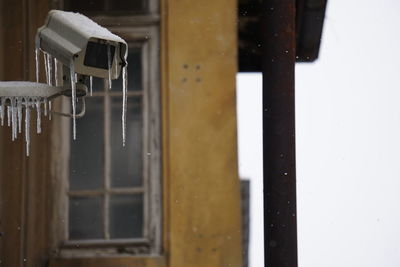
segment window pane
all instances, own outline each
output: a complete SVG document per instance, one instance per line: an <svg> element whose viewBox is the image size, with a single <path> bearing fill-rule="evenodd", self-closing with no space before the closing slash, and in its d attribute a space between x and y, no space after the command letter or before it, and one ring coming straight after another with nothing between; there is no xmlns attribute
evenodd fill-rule
<svg viewBox="0 0 400 267"><path fill-rule="evenodd" d="M123 12L143 12L145 9L145 1L143 0L109 0L110 7L110 11Z"/></svg>
<svg viewBox="0 0 400 267"><path fill-rule="evenodd" d="M114 97L110 99L112 104L111 119L111 187L126 187L141 186L142 182L143 154L142 150L143 136L142 109L141 105L142 101L140 97L132 97L128 98L126 142L125 147L122 146L121 112L122 110L122 97Z"/></svg>
<svg viewBox="0 0 400 267"><path fill-rule="evenodd" d="M81 190L96 189L102 187L103 183L103 144L104 140L103 123L103 98L99 97L86 97L86 113L84 117L77 120L77 135L76 140L71 140L70 167L70 190Z"/></svg>
<svg viewBox="0 0 400 267"><path fill-rule="evenodd" d="M110 238L135 238L142 237L143 217L143 198L142 194L136 194L132 195L112 195L110 199Z"/></svg>
<svg viewBox="0 0 400 267"><path fill-rule="evenodd" d="M102 198L98 197L93 197L89 198L83 197L71 197L69 204L69 240L95 239L103 238L103 219Z"/></svg>
<svg viewBox="0 0 400 267"><path fill-rule="evenodd" d="M65 4L67 8L65 9L71 11L86 13L87 12L99 12L104 10L105 8L105 0L91 0L87 1L77 0L67 0Z"/></svg>
<svg viewBox="0 0 400 267"><path fill-rule="evenodd" d="M93 92L100 92L104 91L105 85L104 79L95 77L93 77L93 83L92 88ZM88 91L88 94L86 95L90 96L90 79L91 78L87 77L84 82L87 87Z"/></svg>
<svg viewBox="0 0 400 267"><path fill-rule="evenodd" d="M142 85L142 69L141 48L139 47L130 47L128 53L128 90L143 90ZM122 70L120 76L118 80L113 80L112 83L112 89L118 90L122 91Z"/></svg>
<svg viewBox="0 0 400 267"><path fill-rule="evenodd" d="M65 0L65 6L68 11L80 12L84 14L97 15L105 14L109 13L122 15L127 14L144 13L147 11L146 0L91 0L87 1L77 0Z"/></svg>

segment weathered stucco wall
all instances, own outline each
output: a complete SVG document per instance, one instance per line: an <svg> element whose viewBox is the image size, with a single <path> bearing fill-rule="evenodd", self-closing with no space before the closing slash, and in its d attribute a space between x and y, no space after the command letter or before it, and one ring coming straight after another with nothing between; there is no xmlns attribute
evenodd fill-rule
<svg viewBox="0 0 400 267"><path fill-rule="evenodd" d="M2 266L44 266L48 252L47 240L48 234L45 217L46 213L46 196L50 191L46 184L46 164L48 160L49 122L43 122L43 131L41 135L31 134L32 151L34 151L29 158L25 157L24 139L23 135L19 135L17 141L11 142L11 131L9 127L0 127L0 232L0 258ZM3 51L1 61L3 62L2 79L7 80L34 80L34 38L37 28L41 26L49 8L49 1L45 0L32 1L22 0L0 0L2 7L0 11L2 19L2 29L3 33L1 40Z"/></svg>
<svg viewBox="0 0 400 267"><path fill-rule="evenodd" d="M163 96L164 126L164 175L165 217L167 224L165 228L166 244L169 266L213 267L228 266L242 266L241 250L240 201L237 167L235 81L237 67L236 0L212 0L202 1L180 0L166 0L163 7L162 40L163 62L162 66L163 82L162 92Z"/></svg>

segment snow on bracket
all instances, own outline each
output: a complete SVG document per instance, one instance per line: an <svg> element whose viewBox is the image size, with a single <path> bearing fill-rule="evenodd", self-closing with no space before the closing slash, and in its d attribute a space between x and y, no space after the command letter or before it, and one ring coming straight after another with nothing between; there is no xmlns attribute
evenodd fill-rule
<svg viewBox="0 0 400 267"><path fill-rule="evenodd" d="M30 116L31 110L36 110L37 114L37 118L36 125L37 133L41 133L41 128L42 104L44 113L47 116L47 105L50 100L61 93L62 89L44 84L29 82L0 82L0 113L1 125L4 125L5 116L7 116L8 126L10 126L12 130L11 138L13 141L17 139L18 133L22 133L23 108L25 111L25 131L26 155L29 156L30 134Z"/></svg>

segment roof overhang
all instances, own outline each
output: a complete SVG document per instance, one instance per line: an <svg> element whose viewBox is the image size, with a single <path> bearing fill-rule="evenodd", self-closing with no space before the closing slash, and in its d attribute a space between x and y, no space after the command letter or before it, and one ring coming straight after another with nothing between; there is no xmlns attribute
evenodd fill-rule
<svg viewBox="0 0 400 267"><path fill-rule="evenodd" d="M239 21L238 30L239 40L238 44L239 64L239 72L261 72L262 61L262 31L263 27L262 22L262 13L265 9L263 6L263 1L245 0L239 0ZM296 62L312 62L318 59L326 8L327 0L296 0Z"/></svg>

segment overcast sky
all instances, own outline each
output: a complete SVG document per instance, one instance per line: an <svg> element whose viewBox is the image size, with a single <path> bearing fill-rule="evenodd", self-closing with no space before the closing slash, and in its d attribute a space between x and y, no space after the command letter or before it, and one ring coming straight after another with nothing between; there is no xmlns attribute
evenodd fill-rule
<svg viewBox="0 0 400 267"><path fill-rule="evenodd" d="M264 266L263 253L264 255L263 222L263 182L262 155L263 151L262 144L262 85L262 75L255 73L250 74L239 74L237 78L237 106L238 110L237 114L238 120L238 140L239 162L239 173L241 178L250 180L250 228L249 261L250 267L260 267Z"/></svg>
<svg viewBox="0 0 400 267"><path fill-rule="evenodd" d="M296 70L296 108L298 211L299 267L400 267L400 63L400 1L390 0L375 1L369 0L362 1L328 0L328 5L319 60L313 64L298 64Z"/></svg>

